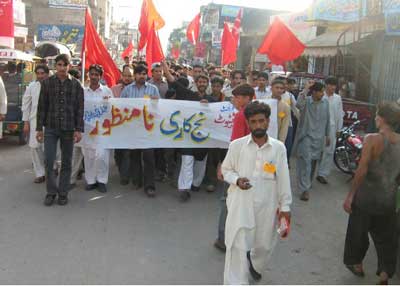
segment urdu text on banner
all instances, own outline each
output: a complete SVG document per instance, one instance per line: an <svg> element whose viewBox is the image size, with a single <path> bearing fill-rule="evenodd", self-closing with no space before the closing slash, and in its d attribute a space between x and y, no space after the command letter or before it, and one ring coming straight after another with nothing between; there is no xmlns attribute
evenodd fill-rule
<svg viewBox="0 0 400 286"><path fill-rule="evenodd" d="M85 131L81 145L95 146L108 149L136 149L159 148L227 148L229 145L234 116L237 111L230 102L204 103L190 101L138 99L129 99L113 98L108 100L94 99L85 100L85 111L84 115L85 125ZM277 100L261 100L271 106L271 114L268 135L277 139L278 128L277 122Z"/></svg>

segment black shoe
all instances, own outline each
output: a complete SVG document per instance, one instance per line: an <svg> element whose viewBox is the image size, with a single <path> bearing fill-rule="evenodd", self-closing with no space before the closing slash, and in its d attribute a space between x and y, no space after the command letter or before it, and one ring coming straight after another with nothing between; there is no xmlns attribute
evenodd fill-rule
<svg viewBox="0 0 400 286"><path fill-rule="evenodd" d="M99 186L98 185L97 183L93 184L87 184L85 188L86 191L90 191L95 189Z"/></svg>
<svg viewBox="0 0 400 286"><path fill-rule="evenodd" d="M250 255L250 251L247 252L247 257L249 264L249 270L252 277L255 281L257 281L261 280L262 276L262 275L255 270L252 264L251 258Z"/></svg>
<svg viewBox="0 0 400 286"><path fill-rule="evenodd" d="M327 185L325 184L328 184L328 182L325 178L321 176L317 176L317 178L316 178L319 183Z"/></svg>
<svg viewBox="0 0 400 286"><path fill-rule="evenodd" d="M62 206L67 204L68 202L68 196L66 195L59 195L58 198L58 205L61 205Z"/></svg>
<svg viewBox="0 0 400 286"><path fill-rule="evenodd" d="M187 191L181 191L179 197L180 195L180 200L181 202L185 202L189 200L191 198L191 194Z"/></svg>
<svg viewBox="0 0 400 286"><path fill-rule="evenodd" d="M200 187L197 187L192 185L191 187L191 191L194 192L199 192L200 191Z"/></svg>
<svg viewBox="0 0 400 286"><path fill-rule="evenodd" d="M129 179L121 178L120 180L120 184L123 185L128 185L129 183Z"/></svg>
<svg viewBox="0 0 400 286"><path fill-rule="evenodd" d="M99 192L104 193L108 192L107 191L106 185L102 183L97 183L97 187Z"/></svg>
<svg viewBox="0 0 400 286"><path fill-rule="evenodd" d="M56 195L47 194L44 201L44 205L46 206L50 206L54 203L56 196Z"/></svg>
<svg viewBox="0 0 400 286"><path fill-rule="evenodd" d="M155 189L151 187L147 188L146 187L145 192L148 197L155 197L156 193Z"/></svg>

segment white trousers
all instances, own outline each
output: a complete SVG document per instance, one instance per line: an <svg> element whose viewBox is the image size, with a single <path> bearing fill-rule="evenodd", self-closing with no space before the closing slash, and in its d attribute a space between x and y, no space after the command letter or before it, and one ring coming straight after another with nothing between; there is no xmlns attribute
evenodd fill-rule
<svg viewBox="0 0 400 286"><path fill-rule="evenodd" d="M87 148L82 148L83 153L84 157L85 169L85 177L87 184L95 184L96 182L100 183L107 184L108 180L109 172L109 166L110 150L102 149L102 150Z"/></svg>
<svg viewBox="0 0 400 286"><path fill-rule="evenodd" d="M178 189L182 191L191 189L191 186L199 187L201 184L205 175L207 159L207 155L202 161L195 160L195 156L186 155L182 155L181 166L178 181Z"/></svg>
<svg viewBox="0 0 400 286"><path fill-rule="evenodd" d="M82 148L78 146L74 146L73 152L72 163L72 169L70 183L72 184L76 183L78 174L83 160Z"/></svg>
<svg viewBox="0 0 400 286"><path fill-rule="evenodd" d="M329 135L330 140L330 144L328 147L324 146L322 158L320 162L318 172L318 176L323 176L321 177L327 178L330 174L333 165L333 161L334 153L336 146L336 137L335 126L331 126L331 131Z"/></svg>
<svg viewBox="0 0 400 286"><path fill-rule="evenodd" d="M45 170L44 157L44 153L43 146L42 146L35 148L31 148L31 155L33 164L33 168L34 172L36 178L45 176Z"/></svg>

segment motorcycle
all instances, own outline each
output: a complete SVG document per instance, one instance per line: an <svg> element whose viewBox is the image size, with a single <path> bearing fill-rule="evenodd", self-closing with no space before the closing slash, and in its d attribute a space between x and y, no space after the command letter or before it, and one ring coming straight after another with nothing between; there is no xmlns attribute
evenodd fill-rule
<svg viewBox="0 0 400 286"><path fill-rule="evenodd" d="M363 138L360 136L355 134L355 130L357 126L362 122L356 121L351 125L342 129L337 140L334 156L334 162L338 169L347 174L353 175L358 166L361 156L363 145Z"/></svg>

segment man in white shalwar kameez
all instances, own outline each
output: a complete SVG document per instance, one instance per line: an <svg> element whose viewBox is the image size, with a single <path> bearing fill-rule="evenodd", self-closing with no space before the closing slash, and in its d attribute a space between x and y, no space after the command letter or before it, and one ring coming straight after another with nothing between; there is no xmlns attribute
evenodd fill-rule
<svg viewBox="0 0 400 286"><path fill-rule="evenodd" d="M227 202L228 213L225 234L226 251L224 277L224 284L249 284L249 274L256 280L260 280L267 261L275 245L278 235L277 231L278 223L282 218L290 223L290 205L292 201L289 172L287 162L286 149L283 143L268 136L267 132L271 110L268 105L254 101L245 108L245 115L252 134L236 140L231 143L226 157L222 165L222 173L225 181L229 183Z"/></svg>
<svg viewBox="0 0 400 286"><path fill-rule="evenodd" d="M93 190L97 188L99 192L107 192L106 185L108 181L109 171L109 166L110 150L97 147L93 147L84 145L82 151L84 156L86 185L85 189L88 191ZM100 84L100 80L103 74L103 70L102 66L94 64L89 67L89 75L90 83L89 87L84 88L84 96L85 100L92 98L100 98L106 100L112 97L112 91L106 86Z"/></svg>
<svg viewBox="0 0 400 286"><path fill-rule="evenodd" d="M1 75L0 78L0 139L2 138L3 134L3 122L5 119L5 118L7 111L7 95L5 87Z"/></svg>
<svg viewBox="0 0 400 286"><path fill-rule="evenodd" d="M329 104L330 122L330 134L329 132L330 145L324 148L322 158L319 167L317 179L320 183L324 184L328 183L327 179L330 174L333 164L334 160L333 159L336 146L336 140L338 135L340 131L343 127L343 120L344 114L342 101L341 96L335 93L337 86L337 79L333 77L328 77L325 81L326 88L324 97L328 100Z"/></svg>
<svg viewBox="0 0 400 286"><path fill-rule="evenodd" d="M30 83L25 92L22 101L22 112L23 114L22 119L24 122L24 133L27 134L29 133L29 146L31 149L31 154L35 176L34 183L43 183L45 180L45 173L44 154L43 143L39 143L36 138L37 111L39 98L40 94L41 85L41 81L47 79L49 75L49 70L47 66L43 65L38 65L35 69L36 81Z"/></svg>

